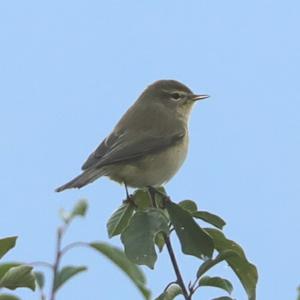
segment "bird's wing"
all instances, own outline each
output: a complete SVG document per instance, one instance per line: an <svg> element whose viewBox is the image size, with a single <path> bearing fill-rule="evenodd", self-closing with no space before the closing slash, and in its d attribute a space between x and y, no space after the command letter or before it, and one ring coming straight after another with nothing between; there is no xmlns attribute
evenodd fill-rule
<svg viewBox="0 0 300 300"><path fill-rule="evenodd" d="M168 135L160 136L153 136L146 133L144 134L134 134L127 131L124 132L119 135L113 133L104 140L92 154L88 157L87 161L83 164L82 169L85 170L92 167L98 167L119 162L127 161L132 159L141 157L151 152L151 153L162 150L171 146L183 139L184 135L187 133L182 129L177 132Z"/></svg>

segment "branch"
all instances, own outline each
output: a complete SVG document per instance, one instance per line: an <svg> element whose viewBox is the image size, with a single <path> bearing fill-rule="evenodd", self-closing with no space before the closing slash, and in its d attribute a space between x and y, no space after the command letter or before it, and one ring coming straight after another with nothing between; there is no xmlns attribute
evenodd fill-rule
<svg viewBox="0 0 300 300"><path fill-rule="evenodd" d="M189 286L190 296L192 296L200 286L198 286L200 285L196 286L197 282L198 284L199 278L196 278L194 282L192 283L190 282Z"/></svg>
<svg viewBox="0 0 300 300"><path fill-rule="evenodd" d="M60 262L61 256L62 255L61 248L62 237L64 233L65 229L65 227L59 227L57 231L56 250L55 260L53 266L53 278L52 285L51 289L50 300L55 300L55 296L56 290L55 291L56 286L55 286L56 284Z"/></svg>
<svg viewBox="0 0 300 300"><path fill-rule="evenodd" d="M185 300L189 300L191 299L191 295L189 295L189 294L183 280L177 261L169 236L165 234L163 234L167 249L176 275L177 281L176 280L177 283L180 287L184 296ZM153 188L154 187L150 187L148 188L153 207L157 208L157 204L155 198L155 194L157 193L162 196L167 198L167 196Z"/></svg>

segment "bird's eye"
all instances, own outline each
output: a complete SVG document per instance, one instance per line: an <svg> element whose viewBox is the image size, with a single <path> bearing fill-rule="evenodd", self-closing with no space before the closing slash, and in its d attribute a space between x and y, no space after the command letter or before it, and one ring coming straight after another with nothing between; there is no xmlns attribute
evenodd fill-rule
<svg viewBox="0 0 300 300"><path fill-rule="evenodd" d="M172 93L171 95L173 99L174 100L178 100L182 97L181 96L179 93L175 92L176 93Z"/></svg>

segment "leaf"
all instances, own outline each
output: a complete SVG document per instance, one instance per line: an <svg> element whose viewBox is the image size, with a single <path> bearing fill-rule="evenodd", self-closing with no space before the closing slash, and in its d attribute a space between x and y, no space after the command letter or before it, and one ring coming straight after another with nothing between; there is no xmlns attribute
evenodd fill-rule
<svg viewBox="0 0 300 300"><path fill-rule="evenodd" d="M60 209L60 211L59 213L61 218L65 224L67 224L72 221L75 217L79 216L83 217L87 214L86 213L88 206L88 204L86 200L84 199L80 200L79 200L71 212L67 211L63 210L65 209Z"/></svg>
<svg viewBox="0 0 300 300"><path fill-rule="evenodd" d="M219 254L215 259L210 259L204 262L199 268L197 272L197 278L199 278L210 269L219 263L228 258L232 256L239 255L238 253L232 250L225 250Z"/></svg>
<svg viewBox="0 0 300 300"><path fill-rule="evenodd" d="M180 202L179 201L178 205L187 211L192 214L197 211L197 205L194 201L190 200L184 200Z"/></svg>
<svg viewBox="0 0 300 300"><path fill-rule="evenodd" d="M0 281L1 279L8 270L12 268L20 265L20 263L3 263L5 264L1 264L0 267Z"/></svg>
<svg viewBox="0 0 300 300"><path fill-rule="evenodd" d="M0 239L0 259L11 249L15 246L17 238L16 236L12 236L14 237L9 237L2 239Z"/></svg>
<svg viewBox="0 0 300 300"><path fill-rule="evenodd" d="M167 196L168 198L165 188L163 186L159 186L161 187L154 188L159 192L161 193L156 193L155 196L156 202L159 208L163 208L164 207L164 203Z"/></svg>
<svg viewBox="0 0 300 300"><path fill-rule="evenodd" d="M121 233L127 226L132 215L134 211L134 207L131 203L128 203L121 205L112 215L109 220L108 219L107 226L108 234L110 238Z"/></svg>
<svg viewBox="0 0 300 300"><path fill-rule="evenodd" d="M157 187L156 190L166 195L167 195L167 193L164 187L165 186L159 186L161 187Z"/></svg>
<svg viewBox="0 0 300 300"><path fill-rule="evenodd" d="M139 189L135 191L132 197L133 200L139 210L143 210L152 207L152 200L147 189ZM164 187L158 187L154 189L156 189L157 193L155 193L155 197L157 205L160 209L162 207L163 199L167 196ZM166 196L162 196L161 194L158 193L161 193L165 195Z"/></svg>
<svg viewBox="0 0 300 300"><path fill-rule="evenodd" d="M166 217L160 209L154 208L150 208L144 211L137 211L135 215L132 217L130 222L127 228L122 232L121 237L122 243L124 244L126 256L133 262L140 265L146 265L152 269L154 268L154 265L157 258L157 255L155 251L154 241L155 237L159 232L163 232L167 234L169 230L168 225L168 221Z"/></svg>
<svg viewBox="0 0 300 300"><path fill-rule="evenodd" d="M202 220L222 230L223 228L226 224L224 220L220 217L214 214L210 213L206 211L196 211L198 212L194 212L193 215L194 217Z"/></svg>
<svg viewBox="0 0 300 300"><path fill-rule="evenodd" d="M70 222L71 218L71 212L67 211L62 208L59 211L59 215L62 220L65 224L68 224Z"/></svg>
<svg viewBox="0 0 300 300"><path fill-rule="evenodd" d="M84 199L80 200L79 201L75 206L73 209L73 210L71 214L71 218L73 218L77 216L79 216L83 217L87 214L86 213L88 206L88 204L86 200Z"/></svg>
<svg viewBox="0 0 300 300"><path fill-rule="evenodd" d="M32 271L33 267L25 265L20 265L11 268L4 274L0 281L0 288L3 287L13 290L17 288L24 287L30 288L30 289L34 291L35 289L35 278L31 271Z"/></svg>
<svg viewBox="0 0 300 300"><path fill-rule="evenodd" d="M19 300L21 299L13 295L5 294L1 294L0 296L0 300Z"/></svg>
<svg viewBox="0 0 300 300"><path fill-rule="evenodd" d="M214 245L212 240L210 236L198 225L190 214L185 210L178 205L172 202L166 202L166 208L170 216L171 221L179 238L181 245L183 253L195 256L201 259L211 258L214 249Z"/></svg>
<svg viewBox="0 0 300 300"><path fill-rule="evenodd" d="M87 267L83 266L77 266L79 267L71 266L65 266L67 267L63 267L59 272L56 278L54 286L54 290L57 291L64 283L76 275L87 270Z"/></svg>
<svg viewBox="0 0 300 300"><path fill-rule="evenodd" d="M199 281L199 286L205 286L216 287L224 290L231 294L233 290L233 287L230 281L226 279L219 277L215 277L203 276Z"/></svg>
<svg viewBox="0 0 300 300"><path fill-rule="evenodd" d="M158 248L160 252L162 251L165 244L165 239L163 234L162 233L158 233L155 237L155 243Z"/></svg>
<svg viewBox="0 0 300 300"><path fill-rule="evenodd" d="M42 290L44 286L45 281L44 274L41 272L34 272L34 274L38 287Z"/></svg>
<svg viewBox="0 0 300 300"><path fill-rule="evenodd" d="M109 259L123 271L132 281L135 285L142 293L145 299L150 299L150 294L149 290L145 287L146 280L142 271L127 258L123 251L115 247L113 247L105 243L91 243L90 245L91 247L105 256Z"/></svg>
<svg viewBox="0 0 300 300"><path fill-rule="evenodd" d="M141 189L137 189L132 196L132 199L133 201L137 206L139 210L143 210L148 208L152 206L151 201L151 200L147 191Z"/></svg>
<svg viewBox="0 0 300 300"><path fill-rule="evenodd" d="M216 229L208 228L204 228L213 239L215 244L215 248L221 253L226 250L232 250L239 255L229 257L225 259L229 265L236 274L243 286L248 296L249 300L256 300L256 286L258 278L257 270L255 266L248 261L242 248L238 244L233 241L226 238L224 234L220 231Z"/></svg>
<svg viewBox="0 0 300 300"><path fill-rule="evenodd" d="M172 300L176 298L177 296L182 294L182 290L179 285L175 284L172 284L158 297L154 300Z"/></svg>

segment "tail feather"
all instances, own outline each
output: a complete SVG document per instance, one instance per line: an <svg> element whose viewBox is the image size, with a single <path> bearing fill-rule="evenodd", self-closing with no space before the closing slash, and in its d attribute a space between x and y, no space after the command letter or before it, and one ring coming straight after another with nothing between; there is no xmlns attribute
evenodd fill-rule
<svg viewBox="0 0 300 300"><path fill-rule="evenodd" d="M91 169L85 171L81 174L65 184L57 188L55 191L58 192L65 191L63 190L74 188L80 188L90 183L91 183L101 176L102 176L102 173L98 171L100 170L95 169Z"/></svg>

